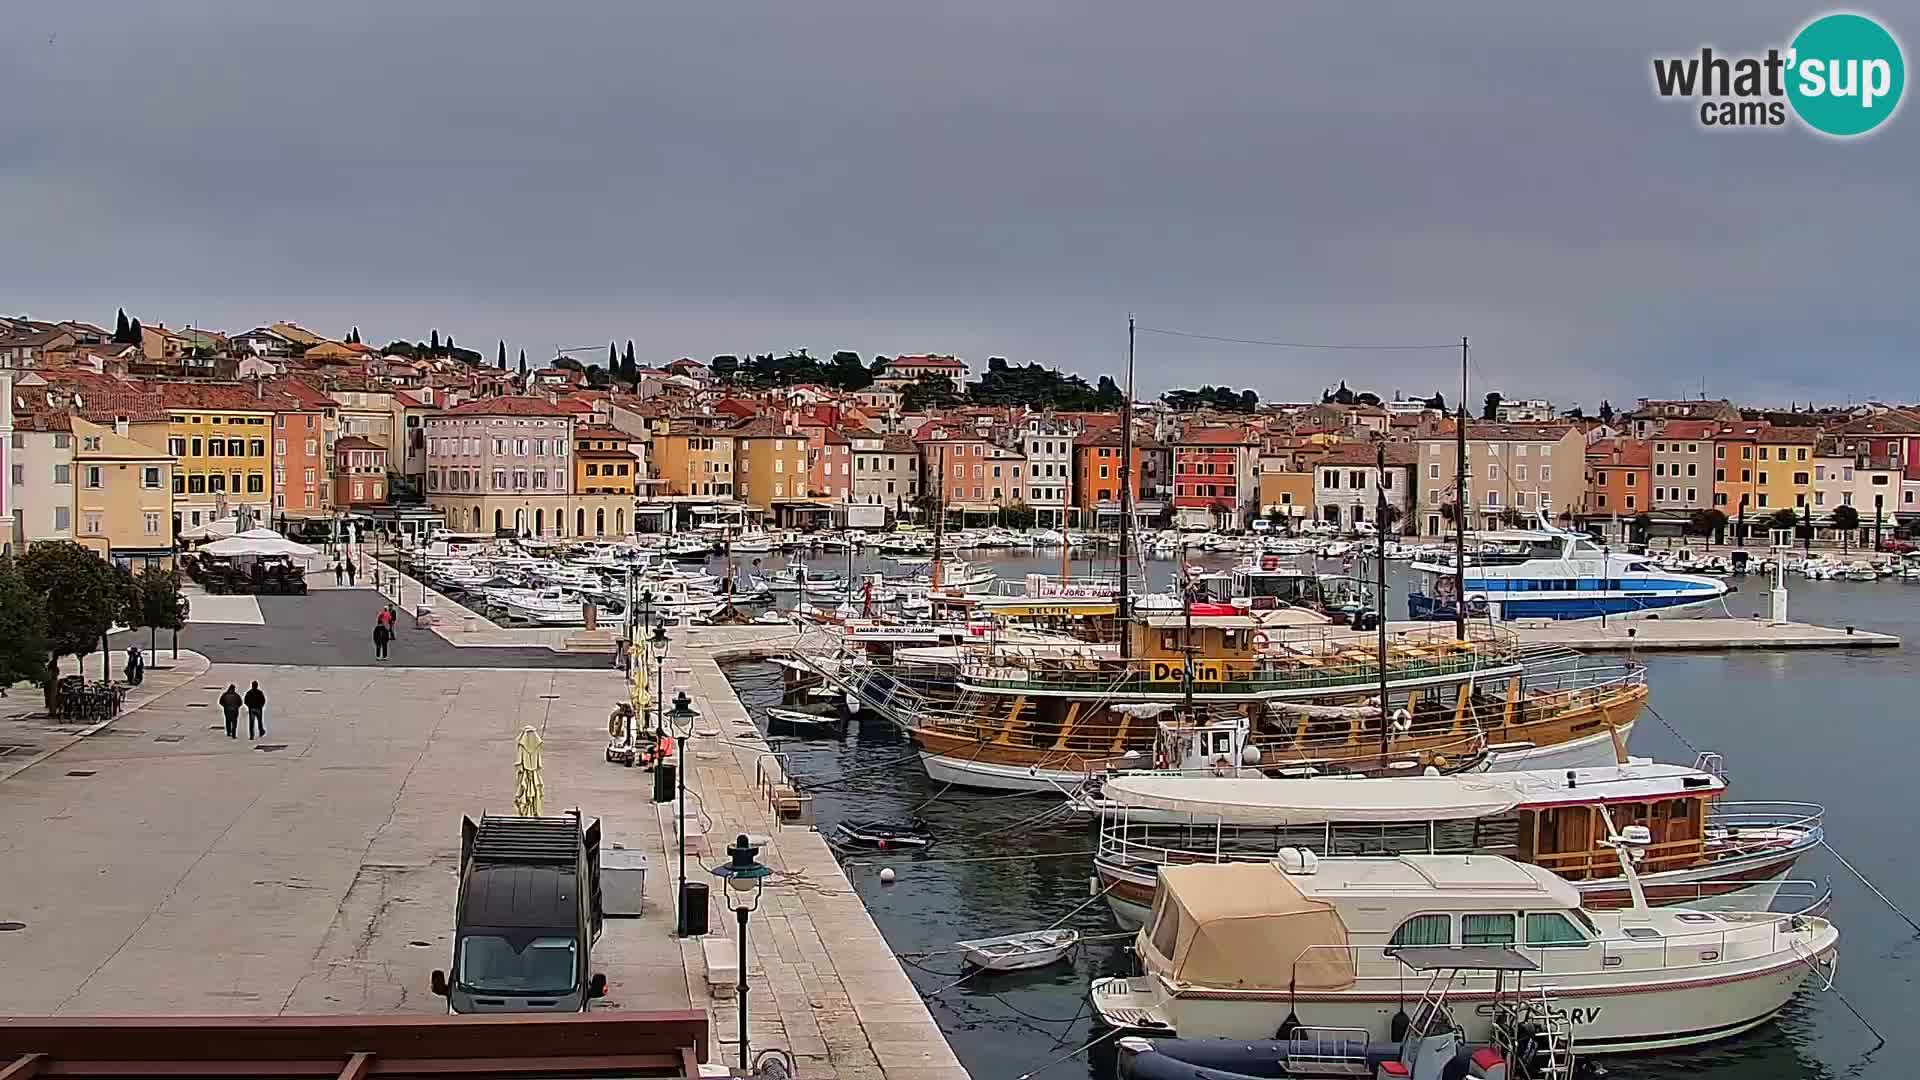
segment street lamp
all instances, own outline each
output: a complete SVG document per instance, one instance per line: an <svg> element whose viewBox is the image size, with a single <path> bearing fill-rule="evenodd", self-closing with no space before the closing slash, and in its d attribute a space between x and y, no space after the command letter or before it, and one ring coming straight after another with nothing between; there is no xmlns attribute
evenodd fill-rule
<svg viewBox="0 0 1920 1080"><path fill-rule="evenodd" d="M766 880L774 871L757 860L758 846L751 843L745 834L739 834L735 843L728 848L729 862L711 870L725 882L730 907L736 912L738 932L738 1015L741 1070L743 1074L749 1072L748 1010L747 1005L748 983L747 935L750 912L756 909Z"/></svg>
<svg viewBox="0 0 1920 1080"><path fill-rule="evenodd" d="M655 740L665 732L665 701L663 693L663 666L669 650L669 641L664 620L654 625L653 631L645 643L654 661L653 695L656 717Z"/></svg>
<svg viewBox="0 0 1920 1080"><path fill-rule="evenodd" d="M687 937L690 924L688 913L688 881L686 875L686 829L685 812L686 772L686 746L694 731L694 724L699 714L692 707L687 693L682 689L676 693L672 709L666 715L678 744L679 765L677 769L678 795L677 828L679 851L679 876L680 888L677 932L680 937Z"/></svg>

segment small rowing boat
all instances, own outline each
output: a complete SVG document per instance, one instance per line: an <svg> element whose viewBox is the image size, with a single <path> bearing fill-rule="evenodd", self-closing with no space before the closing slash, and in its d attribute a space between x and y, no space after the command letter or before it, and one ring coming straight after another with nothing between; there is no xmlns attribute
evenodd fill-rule
<svg viewBox="0 0 1920 1080"><path fill-rule="evenodd" d="M846 846L883 850L893 848L925 848L934 841L930 831L920 819L915 818L903 823L875 821L851 821L840 823L837 832L839 841Z"/></svg>
<svg viewBox="0 0 1920 1080"><path fill-rule="evenodd" d="M1079 932L1071 929L1055 929L1021 933L986 939L956 942L966 962L977 968L1001 971L1025 970L1046 966L1065 958L1079 943Z"/></svg>
<svg viewBox="0 0 1920 1080"><path fill-rule="evenodd" d="M778 707L771 707L766 710L769 727L780 726L797 733L806 734L829 734L840 725L839 716L809 712L797 709Z"/></svg>

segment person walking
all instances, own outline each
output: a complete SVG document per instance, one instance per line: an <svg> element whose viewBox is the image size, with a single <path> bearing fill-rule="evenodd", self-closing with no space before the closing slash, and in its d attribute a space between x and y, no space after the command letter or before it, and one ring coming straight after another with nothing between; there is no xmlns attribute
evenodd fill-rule
<svg viewBox="0 0 1920 1080"><path fill-rule="evenodd" d="M355 583L356 572L354 562L351 557L345 562L345 569L346 583L349 588L354 587Z"/></svg>
<svg viewBox="0 0 1920 1080"><path fill-rule="evenodd" d="M138 686L142 680L144 671L144 663L141 651L136 644L128 646L125 670L126 683L130 686Z"/></svg>
<svg viewBox="0 0 1920 1080"><path fill-rule="evenodd" d="M392 637L392 632L386 622L378 620L373 630L373 637L376 660L386 660L388 656L389 644Z"/></svg>
<svg viewBox="0 0 1920 1080"><path fill-rule="evenodd" d="M253 681L250 689L244 696L243 700L248 712L249 739L265 735L264 718L264 710L267 700L257 681Z"/></svg>
<svg viewBox="0 0 1920 1080"><path fill-rule="evenodd" d="M234 684L230 684L218 700L225 717L226 736L230 738L237 738L237 723L240 710L243 704L243 699Z"/></svg>
<svg viewBox="0 0 1920 1080"><path fill-rule="evenodd" d="M344 570L342 561L337 557L333 563L332 569L335 582L337 587L344 584Z"/></svg>

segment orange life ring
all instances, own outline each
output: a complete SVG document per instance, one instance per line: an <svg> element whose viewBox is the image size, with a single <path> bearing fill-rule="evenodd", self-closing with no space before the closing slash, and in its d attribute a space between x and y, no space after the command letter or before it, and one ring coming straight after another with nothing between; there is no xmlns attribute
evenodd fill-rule
<svg viewBox="0 0 1920 1080"><path fill-rule="evenodd" d="M1259 649L1265 650L1270 643L1270 638L1267 632L1263 630L1256 630L1252 636L1253 644Z"/></svg>

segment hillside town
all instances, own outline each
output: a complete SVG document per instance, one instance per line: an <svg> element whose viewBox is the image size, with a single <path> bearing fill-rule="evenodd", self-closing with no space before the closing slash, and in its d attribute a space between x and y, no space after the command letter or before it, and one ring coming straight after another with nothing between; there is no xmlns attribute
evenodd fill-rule
<svg viewBox="0 0 1920 1080"><path fill-rule="evenodd" d="M1118 525L1125 492L1140 524L1194 530L1303 530L1432 537L1452 535L1463 461L1468 527L1477 531L1548 521L1627 541L1686 536L1714 542L1784 528L1811 539L1890 544L1920 520L1920 410L1887 404L1765 406L1722 399L1639 400L1629 409L1575 407L1487 392L1462 416L1458 402L1335 388L1308 402L1261 401L1254 391L1178 390L1127 407L1119 386L991 357L981 371L955 355L719 357L645 365L610 342L606 357L510 363L505 341L491 358L447 338L370 347L355 328L331 337L285 321L231 333L144 323L120 313L112 330L83 321L0 318L5 470L0 502L16 551L43 540L70 539L130 568L169 563L181 534L238 513L293 534L332 535L347 521L400 540L436 532L564 539L669 532L705 525L880 529L945 513L952 523L1098 531Z"/></svg>

